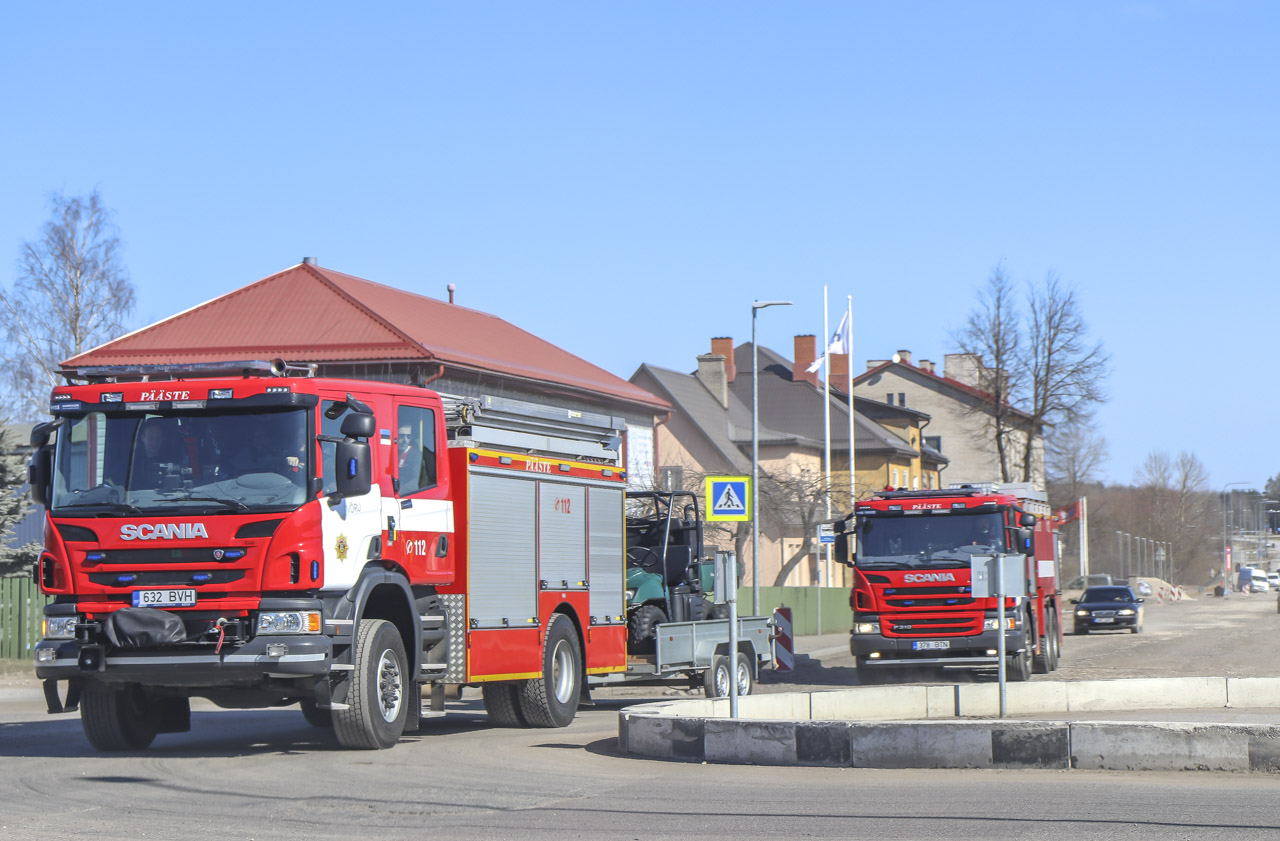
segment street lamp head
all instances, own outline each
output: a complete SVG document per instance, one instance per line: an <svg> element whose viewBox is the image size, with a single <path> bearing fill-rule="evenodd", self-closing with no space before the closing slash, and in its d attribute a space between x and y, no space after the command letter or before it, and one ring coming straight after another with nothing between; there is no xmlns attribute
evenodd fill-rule
<svg viewBox="0 0 1280 841"><path fill-rule="evenodd" d="M774 306L779 306L792 305L792 302L788 301L753 301L752 307L753 311L764 308Z"/></svg>

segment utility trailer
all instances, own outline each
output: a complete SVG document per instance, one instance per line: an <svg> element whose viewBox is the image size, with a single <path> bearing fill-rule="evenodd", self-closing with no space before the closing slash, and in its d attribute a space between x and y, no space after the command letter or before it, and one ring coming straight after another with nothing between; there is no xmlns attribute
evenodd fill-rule
<svg viewBox="0 0 1280 841"><path fill-rule="evenodd" d="M664 623L657 628L655 654L628 655L626 672L590 676L590 686L701 686L709 698L727 697L730 689L729 641L730 619ZM735 659L739 696L750 694L761 670L772 666L774 659L775 622L771 616L739 617L738 655Z"/></svg>

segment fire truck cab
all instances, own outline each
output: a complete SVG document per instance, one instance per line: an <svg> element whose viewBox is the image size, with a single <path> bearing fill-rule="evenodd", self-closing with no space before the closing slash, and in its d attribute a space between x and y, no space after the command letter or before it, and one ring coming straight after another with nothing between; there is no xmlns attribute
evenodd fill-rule
<svg viewBox="0 0 1280 841"><path fill-rule="evenodd" d="M203 696L226 708L300 704L309 722L332 728L345 747L387 748L417 724L425 685L433 710L442 710L446 684L480 684L490 719L503 726L564 726L573 719L588 676L625 670L623 473L617 466L622 419L492 398L448 399L426 388L369 381L316 378L277 361L84 370L88 383L55 388L51 421L33 432L32 489L46 506L45 547L35 572L43 592L52 595L34 660L51 712L80 710L87 738L100 750L142 749L160 733L190 729L189 698Z"/></svg>
<svg viewBox="0 0 1280 841"><path fill-rule="evenodd" d="M1059 569L1055 525L1043 493L1028 485L962 484L948 489L881 492L857 503L853 513L837 524L836 558L856 571L849 604L853 612L850 646L861 682L878 682L896 667L998 667L999 634L1004 634L1008 677L1013 680L1028 680L1033 670L1047 672L1056 669L1062 633L1059 600ZM1000 628L998 597L974 596L973 559L1015 556L1021 572L1006 587L1004 629Z"/></svg>

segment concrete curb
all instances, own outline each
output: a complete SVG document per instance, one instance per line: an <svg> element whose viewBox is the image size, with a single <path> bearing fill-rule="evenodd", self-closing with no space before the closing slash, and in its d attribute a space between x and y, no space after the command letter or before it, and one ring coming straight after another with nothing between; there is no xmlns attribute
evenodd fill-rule
<svg viewBox="0 0 1280 841"><path fill-rule="evenodd" d="M627 707L619 713L619 746L624 753L657 758L740 764L907 768L1048 768L1052 769L1280 771L1280 725L1092 721L958 720L964 717L996 715L999 688L991 685L862 687L840 691L762 695L740 699L740 719L728 719L727 700L692 699ZM1280 709L1280 678L1177 678L1016 684L1008 687L1008 709L1014 715L1107 710L1202 709L1238 706Z"/></svg>

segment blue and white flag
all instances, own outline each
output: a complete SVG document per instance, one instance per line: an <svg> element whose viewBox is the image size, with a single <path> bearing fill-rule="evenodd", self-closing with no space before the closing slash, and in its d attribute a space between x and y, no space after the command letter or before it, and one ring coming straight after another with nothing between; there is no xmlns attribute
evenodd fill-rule
<svg viewBox="0 0 1280 841"><path fill-rule="evenodd" d="M846 311L839 325L834 332L824 353L817 358L806 371L810 373L819 370L830 354L851 354L851 340L849 315Z"/></svg>

